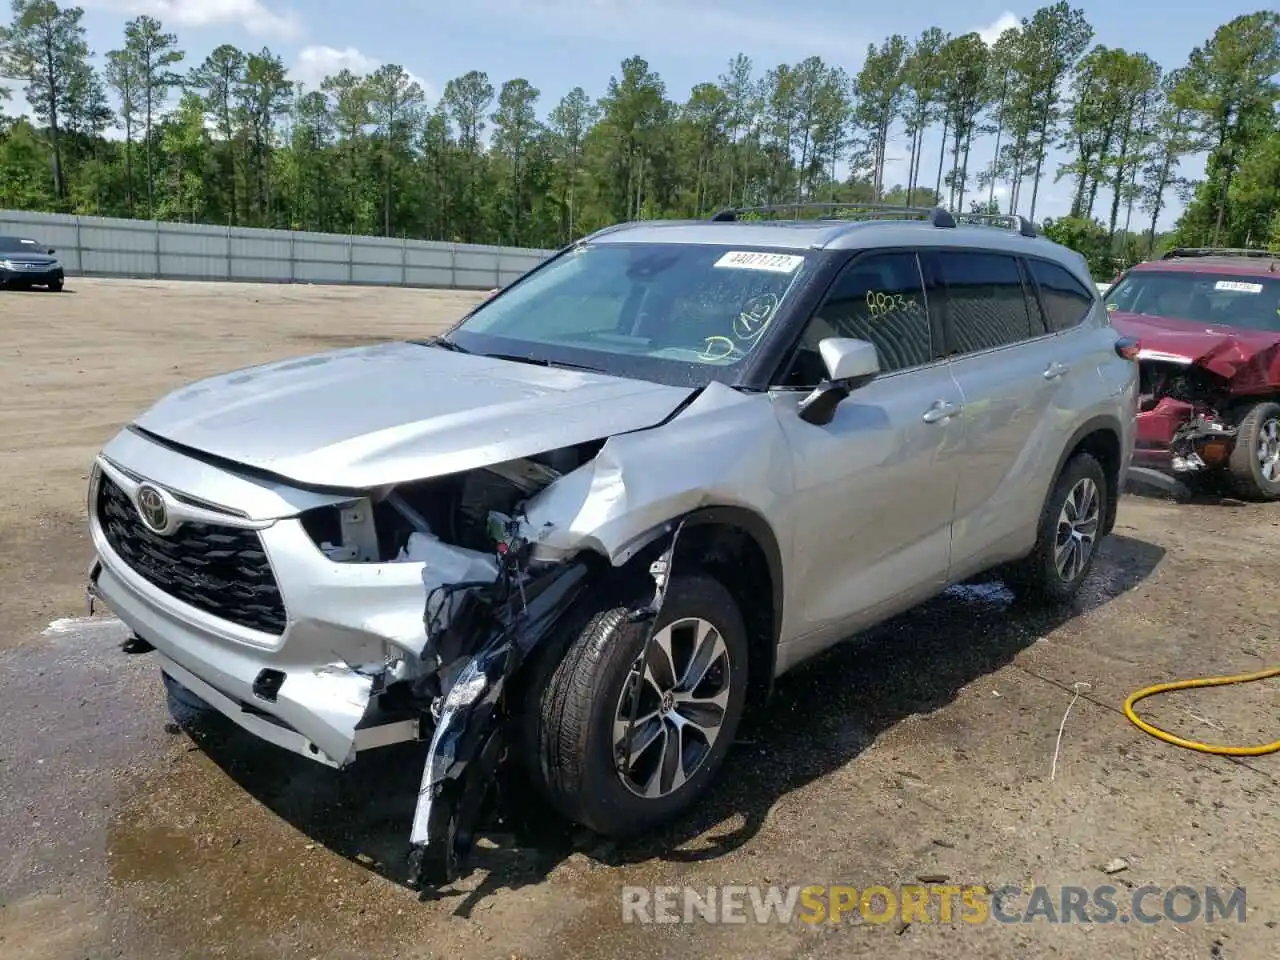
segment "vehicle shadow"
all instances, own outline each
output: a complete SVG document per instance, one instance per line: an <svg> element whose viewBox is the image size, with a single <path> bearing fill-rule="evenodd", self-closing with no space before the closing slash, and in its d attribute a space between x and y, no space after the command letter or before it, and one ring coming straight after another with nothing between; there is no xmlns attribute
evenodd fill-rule
<svg viewBox="0 0 1280 960"><path fill-rule="evenodd" d="M1124 492L1144 500L1159 501L1183 505L1237 507L1250 505L1252 501L1239 498L1226 477L1216 473L1210 473L1203 476L1180 479L1178 489L1174 492L1139 483L1131 483Z"/></svg>
<svg viewBox="0 0 1280 960"><path fill-rule="evenodd" d="M951 703L962 688L1010 663L1019 652L1070 619L1102 606L1142 583L1160 563L1165 550L1144 541L1113 534L1100 553L1092 576L1073 604L1056 608L1021 606L999 581L964 585L871 630L780 679L770 706L749 718L714 785L690 813L669 828L635 842L616 844L571 828L530 799L532 791L520 790L521 826L499 826L474 853L471 864L482 878L472 891L441 890L433 899L462 897L454 912L464 917L489 894L540 882L561 862L577 854L611 867L657 859L685 862L711 860L744 846L759 832L771 807L786 795L853 761L882 733L909 716L932 713ZM420 744L369 753L347 771L334 771L257 741L218 716L188 715L181 724L216 764L262 804L317 842L397 883L404 883L407 838L426 752ZM740 824L728 833L710 833L728 820ZM698 849L680 849L696 839Z"/></svg>

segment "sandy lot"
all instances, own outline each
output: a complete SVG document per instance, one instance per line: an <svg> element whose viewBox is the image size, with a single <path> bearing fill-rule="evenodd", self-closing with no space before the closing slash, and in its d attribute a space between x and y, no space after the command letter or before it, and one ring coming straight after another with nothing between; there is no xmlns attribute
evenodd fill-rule
<svg viewBox="0 0 1280 960"><path fill-rule="evenodd" d="M476 295L417 291L76 281L64 295L0 294L0 438L6 483L0 486L0 718L0 957L16 960L128 957L340 958L739 957L782 956L1270 958L1280 937L1280 756L1236 761L1184 752L1144 736L1119 710L1132 689L1176 677L1255 670L1280 662L1280 597L1272 586L1280 532L1280 507L1124 498L1119 525L1076 608L1052 614L1022 611L997 587L958 589L783 680L775 703L744 732L709 800L683 823L641 844L616 847L550 824L536 845L498 841L476 858L481 869L456 890L424 903L398 882L420 761L413 750L374 758L338 775L215 726L184 733L169 724L154 664L118 652L123 635L114 622L50 622L82 613L82 579L90 555L82 517L85 473L95 451L131 415L176 385L210 373L332 346L434 332L476 301ZM623 924L622 887L840 884L863 888L916 884L1047 886L1057 908L1063 887L1113 886L1123 916L1136 890L1156 885L1144 907L1159 913L1167 888L1246 888L1246 921L1138 922L941 922L935 899L931 922L875 923L853 911L840 924ZM1171 696L1149 707L1152 719L1199 739L1248 744L1280 737L1275 683ZM1078 689L1052 775L1058 731ZM1005 915L1023 914L1027 897L1009 899Z"/></svg>

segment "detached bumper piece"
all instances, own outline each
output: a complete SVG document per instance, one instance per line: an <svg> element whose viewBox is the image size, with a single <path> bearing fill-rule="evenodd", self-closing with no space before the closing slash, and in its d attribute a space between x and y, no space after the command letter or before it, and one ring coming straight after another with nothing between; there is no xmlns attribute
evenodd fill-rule
<svg viewBox="0 0 1280 960"><path fill-rule="evenodd" d="M408 860L410 886L423 891L444 886L458 878L471 850L476 828L490 803L504 749L502 734L508 718L507 684L537 647L550 637L591 579L592 571L583 561L571 561L526 581L515 563L506 566L497 584L470 588L460 595L448 628L435 634L429 617L427 652L447 662L469 658L441 702L415 811Z"/></svg>
<svg viewBox="0 0 1280 960"><path fill-rule="evenodd" d="M1190 491L1186 485L1174 477L1155 469L1140 467L1130 467L1126 479L1127 484L1134 486L1153 488L1164 492L1177 499L1182 499L1190 495Z"/></svg>

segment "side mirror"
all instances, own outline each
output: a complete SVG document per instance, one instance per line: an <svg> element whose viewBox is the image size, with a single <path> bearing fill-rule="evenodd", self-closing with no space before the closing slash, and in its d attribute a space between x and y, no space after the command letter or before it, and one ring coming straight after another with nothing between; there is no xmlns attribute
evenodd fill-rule
<svg viewBox="0 0 1280 960"><path fill-rule="evenodd" d="M798 412L802 420L815 425L823 425L830 422L838 405L853 391L871 382L881 372L875 346L867 341L849 338L827 338L820 342L819 351L827 372L827 378L799 405Z"/></svg>
<svg viewBox="0 0 1280 960"><path fill-rule="evenodd" d="M53 255L57 251L53 248L48 248L48 253L49 255Z"/></svg>

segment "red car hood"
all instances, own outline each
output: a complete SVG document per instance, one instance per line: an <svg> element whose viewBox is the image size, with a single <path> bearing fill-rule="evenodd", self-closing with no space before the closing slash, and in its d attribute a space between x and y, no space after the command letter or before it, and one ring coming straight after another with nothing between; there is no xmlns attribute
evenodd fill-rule
<svg viewBox="0 0 1280 960"><path fill-rule="evenodd" d="M1110 315L1112 324L1119 333L1140 340L1140 359L1181 359L1206 369L1230 381L1233 393L1263 392L1280 388L1280 333L1210 325L1196 322L1113 311Z"/></svg>

